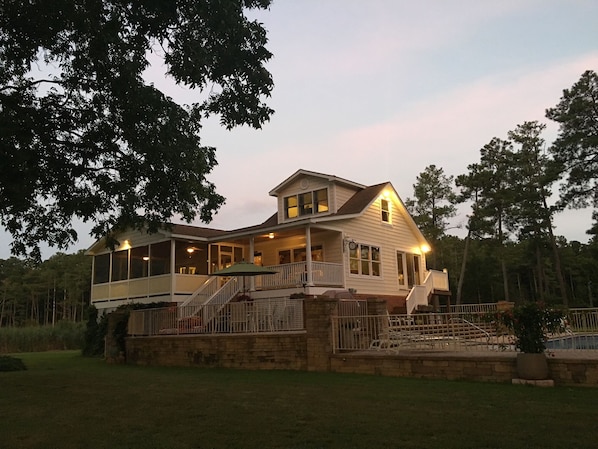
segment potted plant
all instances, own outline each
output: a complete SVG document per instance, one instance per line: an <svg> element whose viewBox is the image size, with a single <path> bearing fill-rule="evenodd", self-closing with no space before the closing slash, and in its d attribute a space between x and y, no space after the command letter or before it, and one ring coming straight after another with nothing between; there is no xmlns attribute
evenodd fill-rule
<svg viewBox="0 0 598 449"><path fill-rule="evenodd" d="M508 310L497 312L495 316L495 322L505 327L514 335L516 348L520 351L517 355L517 371L520 378L534 380L546 379L548 375L548 366L545 353L547 339L549 334L562 331L564 324L564 312L546 307L544 303L538 302L527 302Z"/></svg>

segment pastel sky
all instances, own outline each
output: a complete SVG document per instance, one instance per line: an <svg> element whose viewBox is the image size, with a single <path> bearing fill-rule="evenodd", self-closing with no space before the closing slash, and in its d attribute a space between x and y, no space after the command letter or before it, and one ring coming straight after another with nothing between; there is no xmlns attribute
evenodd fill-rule
<svg viewBox="0 0 598 449"><path fill-rule="evenodd" d="M268 65L276 85L269 103L276 112L260 131L244 127L229 132L219 127L217 118L206 123L202 143L217 147L218 165L209 178L228 200L209 226L226 230L261 223L275 211L276 203L267 193L299 168L336 175L366 185L390 181L403 199L411 197L416 177L431 163L443 168L447 176L466 173L468 164L479 161L479 149L494 137L506 138L507 132L528 119L547 123L545 138L550 144L558 128L544 117L545 109L557 105L563 89L571 87L586 69L598 71L598 3L594 0L503 0L499 1L461 0L275 0L268 12L251 13L268 29L269 50L275 55ZM566 211L556 217L556 233L570 240L588 241L585 232L591 225L591 211ZM157 60L146 76L180 103L188 103L202 95L182 89L163 77L163 68ZM80 224L80 240L69 252L90 247L89 226ZM9 257L10 236L0 232L0 258ZM454 220L455 226L465 221L466 208ZM43 257L53 254L48 248Z"/></svg>

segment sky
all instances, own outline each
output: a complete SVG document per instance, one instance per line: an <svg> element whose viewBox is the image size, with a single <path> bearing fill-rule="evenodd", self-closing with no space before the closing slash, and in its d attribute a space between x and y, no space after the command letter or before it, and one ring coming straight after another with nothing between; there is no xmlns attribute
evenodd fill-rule
<svg viewBox="0 0 598 449"><path fill-rule="evenodd" d="M268 103L276 112L260 131L246 126L228 131L218 125L218 118L208 120L203 128L202 144L216 147L218 164L208 178L228 200L208 226L227 230L261 223L276 211L276 200L267 193L297 170L304 169L338 176L367 186L390 181L403 199L412 197L417 176L432 164L442 168L447 176L466 174L468 165L479 161L480 149L494 137L507 138L507 132L523 122L535 120L548 124L544 137L549 145L557 134L559 127L545 118L545 109L556 106L564 89L571 87L586 70L598 71L598 3L594 0L503 0L499 1L461 0L274 0L269 10L249 13L268 29L268 48L274 55L267 65L276 84ZM588 241L585 231L591 227L591 210L566 211L555 217L556 234L571 240ZM183 89L164 76L164 67L156 59L145 77L181 104L202 98L202 93ZM90 226L78 222L79 241L66 252L88 248L94 241L88 234ZM468 209L463 207L452 221L453 234L462 235ZM0 231L0 259L10 256L10 236ZM43 257L49 257L55 250L44 246ZM191 224L207 226L199 221Z"/></svg>

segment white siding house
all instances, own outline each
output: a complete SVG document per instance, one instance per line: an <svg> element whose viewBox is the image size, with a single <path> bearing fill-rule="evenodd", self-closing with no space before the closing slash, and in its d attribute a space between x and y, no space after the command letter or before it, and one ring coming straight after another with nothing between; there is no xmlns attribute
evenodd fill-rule
<svg viewBox="0 0 598 449"><path fill-rule="evenodd" d="M427 304L433 294L449 294L447 273L426 270L426 252L431 249L390 182L367 186L334 176L303 170L299 170L269 192L277 201L277 211L261 225L228 231L184 225L169 225L153 235L142 231L131 231L117 235L120 246L112 250L106 248L102 239L89 248L88 254L94 257L91 302L99 309L112 309L126 303L167 301L181 304L201 297L200 292L214 292L215 277L209 274L243 260L274 268L277 274L252 278L246 284L246 292L231 291L231 301L238 293L249 293L253 298L287 297L292 294L319 295L331 289L349 290L357 297L377 297L386 299L389 311L410 313L418 304ZM202 301L210 301L205 294Z"/></svg>

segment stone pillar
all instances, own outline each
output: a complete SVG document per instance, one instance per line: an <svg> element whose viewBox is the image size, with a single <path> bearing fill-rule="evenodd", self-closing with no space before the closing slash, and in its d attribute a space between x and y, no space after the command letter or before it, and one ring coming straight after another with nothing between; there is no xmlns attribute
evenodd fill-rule
<svg viewBox="0 0 598 449"><path fill-rule="evenodd" d="M377 316L386 314L388 310L386 300L377 298L367 298L368 315L375 315Z"/></svg>
<svg viewBox="0 0 598 449"><path fill-rule="evenodd" d="M317 298L304 298L304 321L306 332L307 354L307 371L330 371L330 357L332 353L332 321L331 316L337 311L338 305L338 300L332 298L321 297Z"/></svg>

